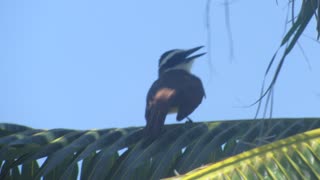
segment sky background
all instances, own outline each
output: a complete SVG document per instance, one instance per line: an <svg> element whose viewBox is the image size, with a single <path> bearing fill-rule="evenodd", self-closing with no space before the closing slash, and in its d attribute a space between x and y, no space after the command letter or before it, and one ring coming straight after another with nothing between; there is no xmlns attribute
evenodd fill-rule
<svg viewBox="0 0 320 180"><path fill-rule="evenodd" d="M203 102L190 117L195 121L209 121L239 119L252 119L257 107L243 108L258 99L265 70L272 56L279 46L284 33L288 8L286 2L266 1L233 1L230 5L230 22L234 47L234 57L230 59L230 46L225 21L225 8L222 1L212 1L210 8L211 38L211 48L207 47L208 39L206 25L206 0L116 1L96 0L92 1L76 0L57 0L53 1L33 0L27 1L5 0L0 2L0 122L16 123L37 128L62 128L83 129L140 126L145 126L144 114L146 93L157 76L157 66L160 55L167 50L178 48L186 49L201 45L207 46L201 52L211 52L211 63L208 55L201 57L194 64L193 73L202 79L207 95ZM311 39L316 37L315 20L312 21L300 41L308 60L303 55L302 51L297 46L288 57L276 85L273 117L320 117L320 85L319 81L320 73L319 49L320 44ZM175 116L171 115L167 117L166 123L175 123Z"/></svg>

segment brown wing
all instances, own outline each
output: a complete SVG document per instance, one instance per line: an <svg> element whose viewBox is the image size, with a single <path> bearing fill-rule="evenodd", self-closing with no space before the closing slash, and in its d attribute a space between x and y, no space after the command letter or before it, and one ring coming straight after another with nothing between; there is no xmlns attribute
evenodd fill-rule
<svg viewBox="0 0 320 180"><path fill-rule="evenodd" d="M195 76L190 74L187 75L185 75L184 80L184 87L181 89L179 89L179 97L178 113L176 118L179 122L180 121L190 115L199 105L202 101L202 100L205 95L205 93L201 80Z"/></svg>
<svg viewBox="0 0 320 180"><path fill-rule="evenodd" d="M167 114L174 101L176 93L176 90L165 86L162 79L159 79L153 84L148 93L147 98L147 102L145 116L147 123L144 132L147 136L151 137L155 137L159 135L162 129Z"/></svg>

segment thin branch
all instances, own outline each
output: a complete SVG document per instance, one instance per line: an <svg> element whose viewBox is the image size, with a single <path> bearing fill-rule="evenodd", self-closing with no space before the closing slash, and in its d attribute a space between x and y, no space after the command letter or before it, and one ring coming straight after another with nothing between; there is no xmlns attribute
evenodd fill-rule
<svg viewBox="0 0 320 180"><path fill-rule="evenodd" d="M303 48L299 42L297 42L299 48L308 66L309 70L312 70L312 67L310 63L309 59L306 54Z"/></svg>
<svg viewBox="0 0 320 180"><path fill-rule="evenodd" d="M225 8L225 24L226 26L228 39L229 43L229 48L230 46L229 51L231 52L229 52L231 63L234 57L234 49L233 38L231 29L230 16L230 11L229 0L225 0L224 6Z"/></svg>

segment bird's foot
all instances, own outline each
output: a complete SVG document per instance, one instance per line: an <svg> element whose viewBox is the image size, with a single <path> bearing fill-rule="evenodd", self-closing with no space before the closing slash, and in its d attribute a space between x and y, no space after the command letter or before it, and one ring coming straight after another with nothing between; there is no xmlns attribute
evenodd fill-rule
<svg viewBox="0 0 320 180"><path fill-rule="evenodd" d="M187 119L186 124L190 124L194 122L193 121L191 118L187 117L186 116Z"/></svg>

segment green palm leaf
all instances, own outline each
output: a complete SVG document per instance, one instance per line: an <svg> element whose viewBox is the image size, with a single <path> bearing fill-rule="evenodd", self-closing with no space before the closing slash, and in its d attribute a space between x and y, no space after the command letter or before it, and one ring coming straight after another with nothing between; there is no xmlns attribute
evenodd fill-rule
<svg viewBox="0 0 320 180"><path fill-rule="evenodd" d="M298 42L299 39L304 32L311 20L314 15L317 24L318 40L320 36L320 20L319 16L320 8L320 0L303 0L301 6L300 10L295 20L292 16L291 22L292 20L292 25L288 31L283 38L281 43L277 51L273 55L265 72L261 96L254 104L260 103L263 98L269 94L270 96L274 87L287 57L293 49ZM269 74L277 58L278 53L280 49L283 49L283 53L279 60L277 65L274 70L274 74L269 84L266 89L264 88L266 84L268 74ZM294 10L295 6L295 1L292 1L293 5L292 10L294 14L293 8ZM257 115L260 110L260 104L258 108ZM267 100L266 105L270 102Z"/></svg>
<svg viewBox="0 0 320 180"><path fill-rule="evenodd" d="M320 119L273 119L269 120L255 120L199 123L172 125L167 125L162 135L153 141L143 137L141 127L134 128L91 130L83 131L62 129L38 130L11 124L0 124L0 153L1 166L0 179L11 179L15 177L31 177L31 179L39 179L43 177L47 179L82 179L157 179L174 176L176 172L182 174L206 164L219 161L262 145L312 129L320 128ZM301 168L299 162L295 162Z"/></svg>
<svg viewBox="0 0 320 180"><path fill-rule="evenodd" d="M214 164L205 166L192 171L183 176L176 177L167 179L179 179L183 180L194 179L241 179L245 178L250 179L320 179L320 128L303 133L257 148L248 151Z"/></svg>

